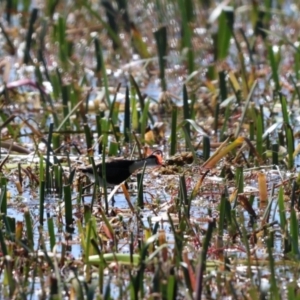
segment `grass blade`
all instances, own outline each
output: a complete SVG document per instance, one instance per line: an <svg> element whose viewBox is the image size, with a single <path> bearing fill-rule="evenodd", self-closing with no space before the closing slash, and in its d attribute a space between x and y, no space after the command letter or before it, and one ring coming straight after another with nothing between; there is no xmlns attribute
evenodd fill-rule
<svg viewBox="0 0 300 300"><path fill-rule="evenodd" d="M7 215L7 179L5 177L1 177L1 186L0 203L1 213L4 213L2 214Z"/></svg>
<svg viewBox="0 0 300 300"><path fill-rule="evenodd" d="M255 80L247 97L243 111L242 116L240 120L239 126L237 128L235 134L236 139L240 133L245 117L248 109L248 107L257 85L257 80Z"/></svg>
<svg viewBox="0 0 300 300"><path fill-rule="evenodd" d="M291 213L290 226L290 230L292 246L292 254L299 259L299 240L298 242L299 233L298 222L295 210L296 209L292 208Z"/></svg>
<svg viewBox="0 0 300 300"><path fill-rule="evenodd" d="M294 168L294 153L295 149L294 144L295 146L293 130L291 126L289 124L285 124L286 139L287 143L288 159L288 167L290 170Z"/></svg>
<svg viewBox="0 0 300 300"><path fill-rule="evenodd" d="M203 284L204 286L203 279L204 273L206 266L206 258L208 250L209 244L211 240L214 228L215 228L215 221L212 221L208 223L208 227L204 241L202 250L200 254L200 260L197 272L197 283L195 299L200 300L202 296Z"/></svg>
<svg viewBox="0 0 300 300"><path fill-rule="evenodd" d="M47 221L48 231L50 243L50 250L52 251L56 243L54 227L53 218L48 218Z"/></svg>
<svg viewBox="0 0 300 300"><path fill-rule="evenodd" d="M142 112L141 121L141 137L145 137L146 128L147 128L148 119L148 115L150 103L150 101L147 101L144 108Z"/></svg>
<svg viewBox="0 0 300 300"><path fill-rule="evenodd" d="M26 44L24 52L24 64L29 64L30 60L31 60L30 53L32 41L32 37L34 32L34 25L37 19L38 15L38 9L36 8L35 7L32 11L30 18L28 31L27 33L26 40Z"/></svg>
<svg viewBox="0 0 300 300"><path fill-rule="evenodd" d="M193 8L193 2L190 0L178 0L179 10L181 14L182 42L182 47L183 49L187 49L186 53L187 57L187 60L188 70L190 74L194 71L194 56L192 44L192 33L193 33L192 29L190 25L193 21L194 17Z"/></svg>
<svg viewBox="0 0 300 300"><path fill-rule="evenodd" d="M160 73L161 87L163 91L166 91L167 89L165 75L165 67L166 63L165 58L167 55L167 28L168 27L164 26L155 31L154 33L154 37L155 36L158 54L158 59L159 63Z"/></svg>
<svg viewBox="0 0 300 300"><path fill-rule="evenodd" d="M279 62L278 57L276 59L275 55L273 45L269 45L268 47L268 51L269 59L272 71L272 77L274 81L275 85L275 91L279 92L280 90L280 85L278 71L278 66ZM280 49L279 46L278 49Z"/></svg>
<svg viewBox="0 0 300 300"><path fill-rule="evenodd" d="M171 126L170 146L170 155L174 155L176 153L177 143L177 113L178 109L177 106L173 106L172 109Z"/></svg>
<svg viewBox="0 0 300 300"><path fill-rule="evenodd" d="M105 96L108 107L109 108L111 107L111 103L110 98L108 86L108 81L105 63L104 62L102 49L98 38L95 38L94 40L96 57L97 61L97 66L96 70L99 76L99 72L101 71L101 73L103 80L103 84L105 91Z"/></svg>
<svg viewBox="0 0 300 300"><path fill-rule="evenodd" d="M143 208L144 208L144 199L143 184L143 180L146 167L146 163L145 162L142 173L140 173L137 175L138 191L138 196L137 200L138 204L138 207Z"/></svg>
<svg viewBox="0 0 300 300"><path fill-rule="evenodd" d="M63 188L64 194L65 212L65 221L66 227L68 227L73 224L72 204L71 190L71 186L69 185L65 185Z"/></svg>
<svg viewBox="0 0 300 300"><path fill-rule="evenodd" d="M32 252L34 247L33 230L33 226L31 217L28 209L27 207L24 211L24 216L26 227L27 239L28 247Z"/></svg>
<svg viewBox="0 0 300 300"><path fill-rule="evenodd" d="M131 131L130 120L130 104L129 89L127 85L126 90L125 102L124 119L124 130L125 142L128 143L129 141L129 135Z"/></svg>
<svg viewBox="0 0 300 300"><path fill-rule="evenodd" d="M263 150L263 117L260 112L256 117L256 147L257 153L258 153L261 158L262 156L264 151Z"/></svg>
<svg viewBox="0 0 300 300"><path fill-rule="evenodd" d="M183 115L185 120L190 119L190 112L188 100L188 95L186 85L184 85L183 88ZM188 123L187 122L185 126L188 137L190 138L190 127ZM187 145L186 146L187 148Z"/></svg>
<svg viewBox="0 0 300 300"><path fill-rule="evenodd" d="M203 139L203 157L204 161L208 160L210 156L210 138L208 136L204 136Z"/></svg>
<svg viewBox="0 0 300 300"><path fill-rule="evenodd" d="M40 171L39 186L40 200L39 217L40 225L43 225L44 215L44 210L45 192L45 188L44 171L43 157L41 154L40 159Z"/></svg>

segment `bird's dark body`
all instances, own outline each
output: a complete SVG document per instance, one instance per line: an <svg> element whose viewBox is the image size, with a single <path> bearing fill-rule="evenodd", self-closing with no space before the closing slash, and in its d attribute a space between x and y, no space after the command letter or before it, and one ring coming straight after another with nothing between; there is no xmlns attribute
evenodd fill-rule
<svg viewBox="0 0 300 300"><path fill-rule="evenodd" d="M156 166L160 165L155 155L151 155L145 159L139 160L134 160L118 159L110 161L105 163L106 175L106 180L107 186L113 186L121 184L124 181L129 178L132 173L137 170L141 168L146 164L146 166ZM79 168L81 171L93 180L95 180L92 166L86 166L88 167ZM100 185L104 186L103 185L102 163L98 163L96 166L96 170L99 176L100 181Z"/></svg>
<svg viewBox="0 0 300 300"><path fill-rule="evenodd" d="M129 171L129 168L132 163L132 161L128 160L118 160L120 161L115 161L107 162L106 165L106 180L109 185L117 185L121 183L127 179L131 174ZM103 178L102 167L102 163L98 163L96 167L97 172L101 178ZM93 174L93 169L94 168L90 167L85 170L81 170L84 172L82 173L88 173Z"/></svg>

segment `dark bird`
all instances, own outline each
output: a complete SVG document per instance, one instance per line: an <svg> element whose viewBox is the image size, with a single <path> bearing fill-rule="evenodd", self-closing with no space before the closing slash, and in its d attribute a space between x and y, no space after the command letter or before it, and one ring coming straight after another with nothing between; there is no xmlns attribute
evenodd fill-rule
<svg viewBox="0 0 300 300"><path fill-rule="evenodd" d="M161 151L155 151L149 156L144 159L135 160L119 159L114 159L105 163L106 175L106 181L108 188L120 184L127 179L137 170L144 167L145 162L147 167L151 167L158 166L162 165L162 160ZM95 181L92 164L87 166L81 167L76 168L86 175L93 181ZM103 182L102 163L98 163L96 166L96 171L99 175L100 185L103 186Z"/></svg>

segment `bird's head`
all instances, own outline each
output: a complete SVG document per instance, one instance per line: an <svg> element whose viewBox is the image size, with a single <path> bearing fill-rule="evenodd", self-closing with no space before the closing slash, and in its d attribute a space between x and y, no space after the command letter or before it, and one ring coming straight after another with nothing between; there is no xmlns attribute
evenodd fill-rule
<svg viewBox="0 0 300 300"><path fill-rule="evenodd" d="M160 150L155 150L155 151L151 153L152 154L147 157L146 156L147 165L150 166L159 166L163 165L162 151Z"/></svg>

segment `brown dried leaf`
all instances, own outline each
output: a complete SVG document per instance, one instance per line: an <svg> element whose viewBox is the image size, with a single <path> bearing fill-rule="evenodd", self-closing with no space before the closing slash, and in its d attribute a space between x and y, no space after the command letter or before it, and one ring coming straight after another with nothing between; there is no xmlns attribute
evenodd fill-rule
<svg viewBox="0 0 300 300"><path fill-rule="evenodd" d="M264 173L260 172L259 172L257 176L258 176L258 181L259 197L261 202L265 202L268 201L268 193L267 188L266 175Z"/></svg>
<svg viewBox="0 0 300 300"><path fill-rule="evenodd" d="M245 195L241 194L238 196L238 200L241 205L252 217L256 218L257 216L250 203L248 199Z"/></svg>

